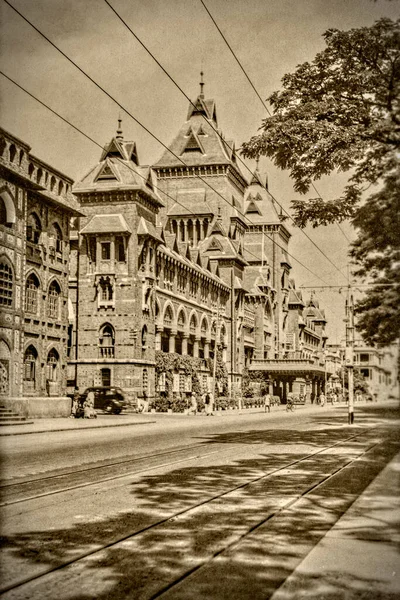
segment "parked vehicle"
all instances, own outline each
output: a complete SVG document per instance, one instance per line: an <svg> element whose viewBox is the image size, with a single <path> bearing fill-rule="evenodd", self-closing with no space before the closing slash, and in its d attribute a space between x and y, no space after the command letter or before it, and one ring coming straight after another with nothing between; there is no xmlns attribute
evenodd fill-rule
<svg viewBox="0 0 400 600"><path fill-rule="evenodd" d="M103 410L108 413L119 414L127 405L124 392L121 388L110 386L99 386L95 387L88 387L80 396L80 403L82 405L91 390L94 394L94 410Z"/></svg>

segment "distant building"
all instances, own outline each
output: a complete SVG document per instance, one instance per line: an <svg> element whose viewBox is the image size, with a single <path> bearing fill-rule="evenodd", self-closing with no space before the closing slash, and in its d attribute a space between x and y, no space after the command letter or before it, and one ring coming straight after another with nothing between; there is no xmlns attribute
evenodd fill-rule
<svg viewBox="0 0 400 600"><path fill-rule="evenodd" d="M385 399L398 397L398 377L397 373L398 363L398 345L393 345L383 348L378 348L369 346L363 342L360 338L356 338L354 345L354 369L358 371L365 379L368 386L368 392L372 397L380 400ZM340 354L342 362L344 363L345 349L345 345L336 345L332 344L328 346L328 351Z"/></svg>
<svg viewBox="0 0 400 600"><path fill-rule="evenodd" d="M33 156L28 145L4 130L0 130L0 351L0 399L29 397L34 398L49 396L60 397L65 395L66 387L68 324L69 225L71 216L80 214L71 190L73 181L53 168Z"/></svg>

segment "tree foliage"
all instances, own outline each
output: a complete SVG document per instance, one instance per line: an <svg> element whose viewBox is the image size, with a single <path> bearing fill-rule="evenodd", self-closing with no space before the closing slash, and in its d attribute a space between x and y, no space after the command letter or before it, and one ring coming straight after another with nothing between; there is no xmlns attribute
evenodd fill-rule
<svg viewBox="0 0 400 600"><path fill-rule="evenodd" d="M321 197L292 201L296 224L303 228L310 222L314 227L350 219L359 232L350 254L358 266L358 275L371 277L375 283L385 284L398 282L400 237L399 219L400 79L400 20L381 19L371 26L345 31L330 29L324 35L326 47L313 61L298 66L294 73L285 75L282 81L282 90L273 93L269 99L274 113L262 123L261 132L242 146L243 155L252 159L264 154L272 159L278 167L289 170L296 192L306 194L315 180L335 172L349 172L348 183L339 197L324 201ZM358 324L367 341L382 344L392 342L398 337L400 318L400 287L387 286L372 288L357 306ZM374 184L380 189L364 202L363 193Z"/></svg>

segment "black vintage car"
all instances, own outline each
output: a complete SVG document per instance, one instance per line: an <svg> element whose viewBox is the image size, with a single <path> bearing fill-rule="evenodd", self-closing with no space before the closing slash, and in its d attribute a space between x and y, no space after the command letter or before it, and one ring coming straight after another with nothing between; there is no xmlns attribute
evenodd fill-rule
<svg viewBox="0 0 400 600"><path fill-rule="evenodd" d="M82 405L90 391L94 392L94 410L103 410L108 413L119 414L127 406L127 402L125 399L125 394L121 388L112 386L93 386L85 389L83 393L80 396L80 404Z"/></svg>

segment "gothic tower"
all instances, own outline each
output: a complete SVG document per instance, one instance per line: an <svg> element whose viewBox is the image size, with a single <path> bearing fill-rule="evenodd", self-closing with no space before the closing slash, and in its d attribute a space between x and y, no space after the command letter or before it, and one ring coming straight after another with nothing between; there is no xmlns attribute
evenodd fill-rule
<svg viewBox="0 0 400 600"><path fill-rule="evenodd" d="M117 133L103 151L100 160L74 188L74 192L86 217L81 218L72 241L72 251L75 256L70 284L76 318L74 364L77 385L109 385L120 386L131 396L141 395L144 390L149 396L154 380L154 320L155 250L160 240L156 227L157 213L163 205L155 190L155 182L151 168L140 166L135 142L124 141L120 121Z"/></svg>

